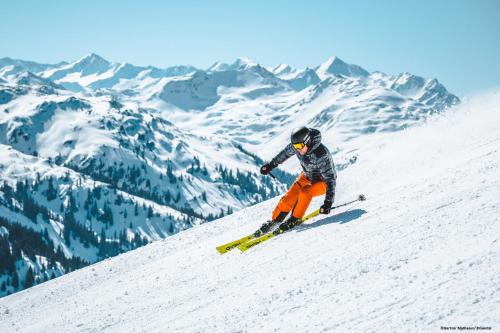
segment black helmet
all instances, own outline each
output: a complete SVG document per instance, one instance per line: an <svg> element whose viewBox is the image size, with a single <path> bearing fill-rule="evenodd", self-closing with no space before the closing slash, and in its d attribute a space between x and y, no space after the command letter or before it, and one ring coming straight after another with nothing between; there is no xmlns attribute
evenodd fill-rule
<svg viewBox="0 0 500 333"><path fill-rule="evenodd" d="M291 134L291 143L294 144L299 144L303 143L307 146L310 142L311 140L310 131L311 130L306 127L301 127L293 130Z"/></svg>

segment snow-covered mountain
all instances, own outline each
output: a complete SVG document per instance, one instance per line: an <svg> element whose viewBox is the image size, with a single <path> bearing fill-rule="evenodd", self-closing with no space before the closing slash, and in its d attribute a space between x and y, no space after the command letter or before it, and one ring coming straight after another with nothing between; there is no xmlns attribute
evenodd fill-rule
<svg viewBox="0 0 500 333"><path fill-rule="evenodd" d="M184 75L194 71L196 69L191 66L175 66L165 69L161 69L151 66L143 67L125 63L113 63L108 61L97 54L92 53L71 63L65 63L62 66L52 67L37 72L38 75L58 83L67 89L75 92L79 92L87 90L92 90L110 88L119 84L121 80L127 81L142 80L149 78L153 79Z"/></svg>
<svg viewBox="0 0 500 333"><path fill-rule="evenodd" d="M361 136L346 143L344 148L357 152L359 157L353 165L339 172L337 202L343 202L365 192L367 201L340 209L329 216L319 216L306 224L241 254L237 249L222 256L214 250L216 246L253 231L268 217L278 198L242 210L214 222L200 225L168 238L7 297L0 299L0 330L31 332L59 331L84 332L163 331L174 332L320 332L324 331L387 332L435 332L451 326L459 330L494 330L499 327L500 207L498 199L500 192L500 92L470 99L457 109L433 117L427 123L404 131ZM322 200L314 200L311 209L318 207Z"/></svg>
<svg viewBox="0 0 500 333"><path fill-rule="evenodd" d="M330 58L322 64L317 67L316 71L319 77L323 79L331 75L341 75L351 77L365 77L369 76L369 72L359 66L347 63L335 56Z"/></svg>
<svg viewBox="0 0 500 333"><path fill-rule="evenodd" d="M164 69L111 62L93 53L73 62L48 65L4 58L0 62L0 205L4 239L0 251L11 259L0 275L0 295L10 293L97 261L276 196L290 185L298 171L297 162L292 160L284 165L287 172L277 171L278 180L258 175L258 167L285 145L292 127L307 125L321 129L326 142L336 154L338 169L348 168L358 157L358 151L348 148L348 143L359 137L380 132L393 132L413 126L457 103L459 98L448 92L436 79L426 79L405 73L393 77L379 72L369 73L359 66L348 64L335 57L314 69L297 70L285 65L270 69L244 57L231 64L216 63L206 71L189 66L176 66ZM17 243L16 238L31 240Z"/></svg>
<svg viewBox="0 0 500 333"><path fill-rule="evenodd" d="M7 57L3 57L5 58L0 58L1 75L6 75L13 74L25 71L28 71L33 73L37 73L45 71L54 68L65 66L68 63L64 62L61 62L57 64L42 64L34 62L14 59Z"/></svg>

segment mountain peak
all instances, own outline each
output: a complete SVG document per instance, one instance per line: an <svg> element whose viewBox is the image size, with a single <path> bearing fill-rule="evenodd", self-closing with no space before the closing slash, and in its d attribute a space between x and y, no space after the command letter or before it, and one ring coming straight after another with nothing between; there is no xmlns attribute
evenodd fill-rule
<svg viewBox="0 0 500 333"><path fill-rule="evenodd" d="M270 71L276 75L281 75L290 73L293 71L292 67L286 64L280 64L276 66Z"/></svg>
<svg viewBox="0 0 500 333"><path fill-rule="evenodd" d="M15 60L9 57L2 57L1 59L0 57L0 62L12 62Z"/></svg>
<svg viewBox="0 0 500 333"><path fill-rule="evenodd" d="M82 76L94 74L100 74L110 69L112 64L108 61L95 53L91 53L71 63L66 66L65 70L76 71L80 72ZM51 77L53 79L57 79L52 77Z"/></svg>
<svg viewBox="0 0 500 333"><path fill-rule="evenodd" d="M366 70L359 66L351 64L345 62L337 56L332 56L323 63L316 68L316 71L321 80L330 75L342 75L352 77L362 77L370 75Z"/></svg>
<svg viewBox="0 0 500 333"><path fill-rule="evenodd" d="M236 70L236 71L240 70L244 70L257 66L259 66L259 64L252 60L246 57L239 57L231 64L229 64L219 61L216 62L207 69L207 71L219 71Z"/></svg>
<svg viewBox="0 0 500 333"><path fill-rule="evenodd" d="M37 86L45 86L60 89L65 89L61 86L56 84L52 81L41 77L36 75L31 72L26 70L23 70L19 72L14 74L12 79L18 84L20 85Z"/></svg>
<svg viewBox="0 0 500 333"><path fill-rule="evenodd" d="M230 66L231 69L240 70L242 70L250 68L259 65L256 62L246 57L238 57L235 62L232 64Z"/></svg>
<svg viewBox="0 0 500 333"><path fill-rule="evenodd" d="M109 65L111 63L105 59L97 54L92 52L92 53L89 54L83 57L76 61L77 63L96 64L105 64Z"/></svg>
<svg viewBox="0 0 500 333"><path fill-rule="evenodd" d="M226 63L224 63L220 61L217 61L206 70L209 71L223 71L225 70L230 66Z"/></svg>

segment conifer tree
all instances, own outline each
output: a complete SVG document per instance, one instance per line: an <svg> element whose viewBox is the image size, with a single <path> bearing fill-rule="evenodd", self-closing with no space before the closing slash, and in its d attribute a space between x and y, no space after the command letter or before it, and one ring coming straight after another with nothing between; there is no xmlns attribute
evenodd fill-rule
<svg viewBox="0 0 500 333"><path fill-rule="evenodd" d="M25 277L24 288L29 288L34 285L34 278L33 271L30 265L29 267Z"/></svg>
<svg viewBox="0 0 500 333"><path fill-rule="evenodd" d="M16 290L19 288L19 277L17 273L18 272L13 272L12 277L12 285L15 291Z"/></svg>

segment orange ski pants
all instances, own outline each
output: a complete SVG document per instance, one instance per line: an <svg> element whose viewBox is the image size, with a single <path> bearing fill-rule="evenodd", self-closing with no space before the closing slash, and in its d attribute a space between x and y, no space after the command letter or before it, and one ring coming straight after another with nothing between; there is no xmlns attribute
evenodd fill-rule
<svg viewBox="0 0 500 333"><path fill-rule="evenodd" d="M302 173L297 179L284 196L280 200L273 212L272 219L275 220L281 212L289 212L293 209L292 215L298 219L303 217L313 197L325 194L326 192L326 183L322 181L313 183Z"/></svg>

